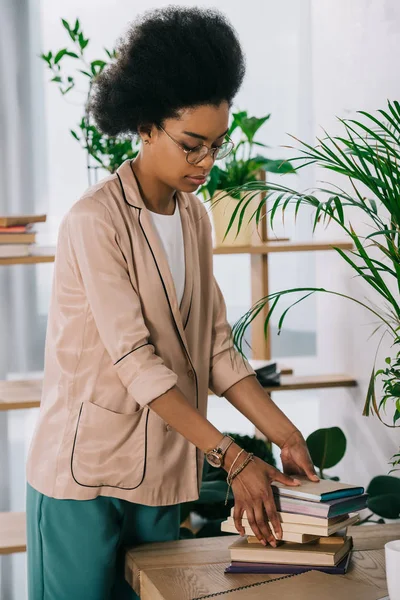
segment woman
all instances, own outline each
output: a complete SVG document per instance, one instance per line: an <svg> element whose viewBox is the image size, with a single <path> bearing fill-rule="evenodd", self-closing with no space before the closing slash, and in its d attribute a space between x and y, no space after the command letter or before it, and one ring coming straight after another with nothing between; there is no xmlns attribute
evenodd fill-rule
<svg viewBox="0 0 400 600"><path fill-rule="evenodd" d="M111 135L126 133L139 135L143 146L134 161L126 160L114 173L88 189L66 214L60 226L46 339L44 385L39 419L30 449L27 472L28 571L30 600L92 600L137 598L124 579L124 548L141 543L178 539L180 503L198 499L204 454L212 465L226 469L235 499L235 522L239 533L244 533L241 517L245 509L255 535L265 544L277 544L267 521L271 521L278 539L282 534L270 485L273 479L294 486L299 482L245 452L206 420L208 390L225 397L279 447L285 472L303 473L318 482L302 435L258 384L253 368L234 350L223 297L212 272L213 257L210 221L203 204L194 193L217 160L227 155L233 146L227 134L230 107L245 74L245 61L234 29L218 11L170 6L144 15L135 22L119 45L117 60L97 78L89 107L100 130Z"/></svg>

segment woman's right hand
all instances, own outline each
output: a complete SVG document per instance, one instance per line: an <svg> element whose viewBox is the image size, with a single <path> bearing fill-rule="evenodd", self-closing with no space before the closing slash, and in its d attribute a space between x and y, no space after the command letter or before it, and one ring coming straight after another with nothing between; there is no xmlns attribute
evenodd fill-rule
<svg viewBox="0 0 400 600"><path fill-rule="evenodd" d="M296 486L301 483L282 472L255 456L233 480L231 485L234 496L234 520L236 528L241 535L245 535L245 530L242 524L243 511L246 511L248 521L255 535L262 544L276 546L276 539L282 539L282 530L275 503L271 485L271 481L278 481L290 486ZM235 468L241 465L247 453L243 453ZM267 521L270 521L276 534L275 538Z"/></svg>

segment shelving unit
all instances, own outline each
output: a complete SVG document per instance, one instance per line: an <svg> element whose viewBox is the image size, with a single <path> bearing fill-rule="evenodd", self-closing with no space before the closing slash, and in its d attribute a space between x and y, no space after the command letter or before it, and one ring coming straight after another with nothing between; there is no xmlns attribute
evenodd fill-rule
<svg viewBox="0 0 400 600"><path fill-rule="evenodd" d="M14 409L20 409L33 408L39 406L40 402L40 394L43 382L34 380L35 381L0 381L0 418L7 419L7 414L1 415L1 412ZM0 512L0 555L8 555L26 551L26 521L24 512L10 512ZM49 263L54 261L54 249L37 247L31 256L10 258L0 258L0 266L4 265L31 264ZM5 431L7 431L7 420L5 423Z"/></svg>

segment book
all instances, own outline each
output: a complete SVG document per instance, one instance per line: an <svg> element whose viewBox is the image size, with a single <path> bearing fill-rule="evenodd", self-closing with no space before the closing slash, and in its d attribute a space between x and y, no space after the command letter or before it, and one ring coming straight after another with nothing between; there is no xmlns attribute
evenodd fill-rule
<svg viewBox="0 0 400 600"><path fill-rule="evenodd" d="M309 516L330 518L348 513L360 511L366 507L367 503L368 494L363 494L359 496L322 502L314 502L297 498L291 498L283 496L274 495L274 499L277 510L281 512L286 512L309 515Z"/></svg>
<svg viewBox="0 0 400 600"><path fill-rule="evenodd" d="M0 233L0 244L28 244L35 243L36 239L36 233Z"/></svg>
<svg viewBox="0 0 400 600"><path fill-rule="evenodd" d="M309 535L304 533L298 532L287 532L283 530L282 541L288 541L297 543L302 544L312 541L319 537L315 535ZM258 539L255 535L249 524L243 520L243 525L245 529L245 533L248 537L247 536L248 543L260 543ZM221 530L228 533L239 534L234 524L233 519L230 522L229 519L221 523ZM270 523L273 534L275 535L274 529Z"/></svg>
<svg viewBox="0 0 400 600"><path fill-rule="evenodd" d="M29 224L25 225L15 226L10 226L6 227L0 226L0 233L25 233L30 231L33 226L33 224Z"/></svg>
<svg viewBox="0 0 400 600"><path fill-rule="evenodd" d="M359 521L359 513L351 513L351 515L336 518L333 523L329 524L327 519L319 519L322 523L318 525L311 524L301 521L301 516L297 516L299 522L283 522L280 518L281 522L282 531L284 535L282 539L286 540L287 539L286 535L290 533L293 534L307 534L311 536L322 537L327 537L344 528L354 524ZM242 518L242 523L246 530L246 534L254 536L247 518ZM234 533L238 533L232 517L229 517L227 521L235 529ZM275 533L271 522L269 523L275 536ZM286 513L278 513L278 517L282 514L288 514ZM286 541L298 541L293 539ZM247 530L249 527L249 533Z"/></svg>
<svg viewBox="0 0 400 600"><path fill-rule="evenodd" d="M364 493L364 488L360 486L354 486L349 484L328 480L321 479L319 482L310 481L306 476L296 476L301 483L301 485L293 487L280 482L272 482L271 486L276 495L307 500L314 502L324 502L347 497L360 495Z"/></svg>
<svg viewBox="0 0 400 600"><path fill-rule="evenodd" d="M350 517L347 513L333 517L327 518L319 516L315 516L307 515L299 513L283 512L278 511L277 514L279 519L281 523L304 524L320 526L326 527L330 527L338 522ZM234 507L232 507L231 512L231 516L234 517ZM247 519L245 510L242 517Z"/></svg>
<svg viewBox="0 0 400 600"><path fill-rule="evenodd" d="M30 256L30 246L26 244L7 244L1 245L0 243L0 258L20 257L25 256Z"/></svg>
<svg viewBox="0 0 400 600"><path fill-rule="evenodd" d="M280 564L232 561L224 570L225 573L237 573L260 574L287 574L302 573L311 570L317 570L325 573L346 575L349 566L351 555L350 550L336 566L316 566L294 565Z"/></svg>
<svg viewBox="0 0 400 600"><path fill-rule="evenodd" d="M228 547L230 551L231 561L276 563L281 564L291 564L315 566L336 566L352 548L352 538L349 536L341 537L337 537L319 538L318 540L305 544L301 544L289 542L281 542L279 546L275 548L271 546L264 546L260 544L249 544L245 538L241 537Z"/></svg>
<svg viewBox="0 0 400 600"><path fill-rule="evenodd" d="M259 600L263 598L270 600L335 600L339 598L345 600L380 600L382 596L382 589L370 584L344 577L332 577L332 575L315 570L310 570L304 573L287 575L273 579L247 584L229 591L220 593L221 600ZM191 600L201 600L200 596Z"/></svg>
<svg viewBox="0 0 400 600"><path fill-rule="evenodd" d="M0 227L6 227L26 225L33 223L41 222L45 222L47 217L43 214L44 215L18 215L0 216Z"/></svg>

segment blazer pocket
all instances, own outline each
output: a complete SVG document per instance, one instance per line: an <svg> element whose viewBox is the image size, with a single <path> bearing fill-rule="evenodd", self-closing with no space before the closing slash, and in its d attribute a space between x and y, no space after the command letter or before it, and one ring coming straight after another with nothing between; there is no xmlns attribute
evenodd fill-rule
<svg viewBox="0 0 400 600"><path fill-rule="evenodd" d="M123 414L114 412L89 402L84 402L81 406L77 421L71 459L71 469L73 478L79 485L87 487L111 487L129 490L135 489L142 483L146 468L148 408L131 414Z"/></svg>

